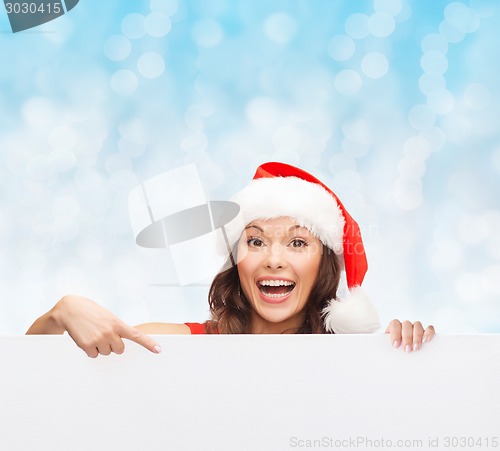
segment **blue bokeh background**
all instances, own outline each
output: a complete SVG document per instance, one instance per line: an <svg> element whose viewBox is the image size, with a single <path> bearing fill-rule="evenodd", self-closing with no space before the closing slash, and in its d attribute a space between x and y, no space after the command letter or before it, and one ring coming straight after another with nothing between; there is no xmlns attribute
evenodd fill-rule
<svg viewBox="0 0 500 451"><path fill-rule="evenodd" d="M276 160L298 165L316 175L333 189L362 227L370 265L365 283L385 322L394 317L431 321L441 333L500 332L500 125L500 61L500 12L497 0L443 1L376 0L370 1L297 0L277 1L186 0L116 1L82 0L71 12L56 20L25 32L12 34L4 8L0 7L1 88L0 93L0 272L0 333L22 334L37 316L48 309L65 293L78 293L95 299L132 324L150 321L203 321L207 316L206 285L179 287L168 251L136 247L128 215L128 193L142 181L174 168L195 162L209 198L226 200L249 181L259 163Z"/></svg>

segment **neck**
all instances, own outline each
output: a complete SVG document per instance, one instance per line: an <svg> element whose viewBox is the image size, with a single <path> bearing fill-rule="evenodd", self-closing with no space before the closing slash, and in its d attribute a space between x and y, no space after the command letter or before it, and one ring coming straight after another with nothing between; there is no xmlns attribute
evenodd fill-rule
<svg viewBox="0 0 500 451"><path fill-rule="evenodd" d="M304 313L302 313L285 321L277 323L267 322L254 312L252 312L250 327L250 334L279 334L288 333L292 334L296 332L302 325L304 320Z"/></svg>

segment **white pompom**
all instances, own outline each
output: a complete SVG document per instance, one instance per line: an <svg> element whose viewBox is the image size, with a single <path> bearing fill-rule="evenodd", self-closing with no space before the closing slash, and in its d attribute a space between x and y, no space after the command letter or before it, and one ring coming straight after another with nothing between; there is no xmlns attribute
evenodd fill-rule
<svg viewBox="0 0 500 451"><path fill-rule="evenodd" d="M359 333L372 333L376 331L380 328L380 323L377 311L371 301L362 288L358 286L350 289L342 299L334 300L330 300L329 305L323 310L325 327L329 331L340 334Z"/></svg>

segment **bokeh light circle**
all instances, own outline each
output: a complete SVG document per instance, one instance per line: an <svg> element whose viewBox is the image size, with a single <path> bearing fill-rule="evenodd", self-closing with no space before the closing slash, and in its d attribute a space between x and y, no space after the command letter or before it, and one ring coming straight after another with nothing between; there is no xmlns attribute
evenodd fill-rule
<svg viewBox="0 0 500 451"><path fill-rule="evenodd" d="M439 26L439 34L447 41L455 44L460 42L465 38L465 33L459 30L447 21L443 20Z"/></svg>
<svg viewBox="0 0 500 451"><path fill-rule="evenodd" d="M416 105L410 110L409 115L409 121L411 126L417 130L422 130L430 128L435 124L435 115L433 111L426 105Z"/></svg>
<svg viewBox="0 0 500 451"><path fill-rule="evenodd" d="M448 23L461 32L466 33L470 33L474 32L479 28L480 20L476 12L463 3L459 2L452 2L447 5L444 11L445 18Z"/></svg>
<svg viewBox="0 0 500 451"><path fill-rule="evenodd" d="M448 49L448 42L444 39L442 35L435 33L430 33L423 38L421 42L421 47L424 53L426 52L435 51L442 53L443 55L447 53Z"/></svg>
<svg viewBox="0 0 500 451"><path fill-rule="evenodd" d="M364 56L361 63L361 67L363 72L367 77L375 79L383 77L387 73L389 69L389 64L386 57L382 53L376 52L371 52Z"/></svg>
<svg viewBox="0 0 500 451"><path fill-rule="evenodd" d="M396 16L400 13L402 9L402 5L401 0L374 0L374 10L378 12L384 12L392 16Z"/></svg>
<svg viewBox="0 0 500 451"><path fill-rule="evenodd" d="M133 94L137 88L138 82L136 75L132 71L123 69L115 72L111 78L111 87L115 93L119 94L124 96Z"/></svg>
<svg viewBox="0 0 500 451"><path fill-rule="evenodd" d="M354 95L358 93L362 86L362 81L360 75L356 71L348 69L349 70L344 70L337 74L335 78L334 83L336 90L341 94L348 96Z"/></svg>
<svg viewBox="0 0 500 451"><path fill-rule="evenodd" d="M421 59L421 66L424 72L434 75L442 75L447 71L448 67L448 61L445 55L438 51L432 50L424 53Z"/></svg>
<svg viewBox="0 0 500 451"><path fill-rule="evenodd" d="M145 18L142 14L132 13L134 14L129 14L122 20L121 27L122 33L126 36L131 39L137 39L141 38L146 34L145 25Z"/></svg>
<svg viewBox="0 0 500 451"><path fill-rule="evenodd" d="M419 78L418 84L420 89L423 94L428 95L432 92L436 90L446 89L446 82L445 78L441 75L425 73Z"/></svg>
<svg viewBox="0 0 500 451"><path fill-rule="evenodd" d="M115 61L121 61L127 58L130 54L132 46L129 39L122 35L113 35L106 40L104 47L104 51L106 55L110 60Z"/></svg>
<svg viewBox="0 0 500 451"><path fill-rule="evenodd" d="M329 40L328 47L328 53L334 60L339 61L345 61L350 59L353 55L356 47L353 39L348 36L344 35L336 35Z"/></svg>
<svg viewBox="0 0 500 451"><path fill-rule="evenodd" d="M141 75L147 78L156 78L163 74L165 67L165 63L163 57L157 53L153 52L147 52L140 56L137 63L138 70Z"/></svg>
<svg viewBox="0 0 500 451"><path fill-rule="evenodd" d="M293 39L297 31L297 24L294 18L285 13L275 13L267 18L264 24L264 30L269 39L279 44L286 44Z"/></svg>
<svg viewBox="0 0 500 451"><path fill-rule="evenodd" d="M409 156L417 158L422 161L426 160L430 155L432 151L431 144L427 138L422 134L410 137L406 140L403 146L405 156Z"/></svg>
<svg viewBox="0 0 500 451"><path fill-rule="evenodd" d="M371 34L376 37L386 37L393 33L395 29L395 23L392 15L382 12L377 12L369 17L368 22L368 28Z"/></svg>
<svg viewBox="0 0 500 451"><path fill-rule="evenodd" d="M162 37L168 34L171 29L171 22L169 18L166 14L158 12L154 12L146 16L145 23L145 30L147 34L153 37Z"/></svg>
<svg viewBox="0 0 500 451"><path fill-rule="evenodd" d="M158 12L166 14L168 16L173 16L178 10L178 0L150 0L150 10L153 12Z"/></svg>

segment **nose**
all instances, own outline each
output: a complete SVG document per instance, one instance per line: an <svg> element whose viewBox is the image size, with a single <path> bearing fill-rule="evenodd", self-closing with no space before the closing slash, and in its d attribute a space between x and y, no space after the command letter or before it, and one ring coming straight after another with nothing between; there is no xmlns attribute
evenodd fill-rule
<svg viewBox="0 0 500 451"><path fill-rule="evenodd" d="M284 251L284 247L278 243L273 243L266 251L264 262L264 265L268 268L273 270L276 269L282 269L286 267L286 260Z"/></svg>

